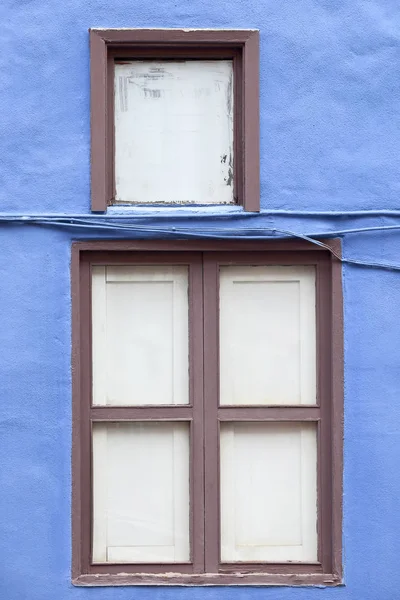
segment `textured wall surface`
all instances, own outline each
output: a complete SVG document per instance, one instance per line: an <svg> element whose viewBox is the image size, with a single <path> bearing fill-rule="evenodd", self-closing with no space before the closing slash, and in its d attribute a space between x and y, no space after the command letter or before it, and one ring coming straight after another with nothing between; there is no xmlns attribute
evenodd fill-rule
<svg viewBox="0 0 400 600"><path fill-rule="evenodd" d="M259 28L261 32L261 174L263 210L287 210L287 215L244 216L240 208L156 209L126 209L148 230L119 234L126 236L164 236L174 231L186 235L244 235L274 227L304 234L400 224L400 216L299 216L290 211L341 211L393 209L399 208L400 170L400 5L394 0L201 0L159 0L155 3L136 0L73 0L57 3L46 0L4 0L0 9L2 32L0 40L0 212L13 215L59 213L89 214L89 27L170 27ZM111 230L0 223L0 305L2 314L0 340L0 598L6 600L176 600L236 600L333 598L339 600L397 600L400 596L399 556L400 550L400 405L399 401L400 271L344 265L345 350L345 438L344 517L345 586L333 589L285 588L74 588L70 582L70 462L71 440L70 306L69 268L71 240L116 236ZM400 235L393 231L343 234L344 255L349 258L400 264Z"/></svg>

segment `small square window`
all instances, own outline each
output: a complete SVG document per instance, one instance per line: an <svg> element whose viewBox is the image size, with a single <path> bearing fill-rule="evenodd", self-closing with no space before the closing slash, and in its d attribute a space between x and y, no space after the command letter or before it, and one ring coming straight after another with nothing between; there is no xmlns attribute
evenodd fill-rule
<svg viewBox="0 0 400 600"><path fill-rule="evenodd" d="M200 30L91 30L92 192L92 211L105 211L108 205L228 205L238 204L250 211L259 211L259 182L258 31Z"/></svg>

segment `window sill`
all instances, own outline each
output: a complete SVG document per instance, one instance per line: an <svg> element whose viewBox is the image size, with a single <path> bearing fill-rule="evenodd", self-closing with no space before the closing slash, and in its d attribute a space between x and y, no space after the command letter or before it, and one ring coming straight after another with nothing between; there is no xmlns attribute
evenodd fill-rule
<svg viewBox="0 0 400 600"><path fill-rule="evenodd" d="M72 580L72 584L76 586L137 586L141 585L174 586L290 586L305 586L330 587L344 585L341 578L338 574L304 573L294 573L288 574L266 573L194 574L164 573L156 574L140 573L132 574L123 572L116 574L83 574Z"/></svg>
<svg viewBox="0 0 400 600"><path fill-rule="evenodd" d="M106 213L108 217L121 216L140 216L153 218L156 216L174 216L187 217L198 216L211 217L224 215L225 216L233 216L246 214L242 205L233 204L194 205L162 204L133 204L131 205L114 205L107 207ZM251 214L258 214L256 213L248 213Z"/></svg>

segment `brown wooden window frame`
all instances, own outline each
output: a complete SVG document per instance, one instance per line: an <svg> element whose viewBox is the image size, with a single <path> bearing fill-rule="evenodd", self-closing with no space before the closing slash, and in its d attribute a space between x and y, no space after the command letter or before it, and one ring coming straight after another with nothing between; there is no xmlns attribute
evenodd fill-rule
<svg viewBox="0 0 400 600"><path fill-rule="evenodd" d="M72 494L72 582L78 585L338 585L342 582L342 455L343 421L343 334L341 264L327 249L306 242L288 241L92 241L73 243L71 270L73 343L72 364L73 383ZM93 422L150 421L187 421L190 427L191 504L190 509L191 561L183 564L91 564L92 522L92 471L91 430ZM315 422L317 429L317 511L318 561L311 563L220 563L219 555L219 423L235 421L282 422ZM91 341L91 270L93 265L122 265L189 265L189 345L190 401L188 405L160 406L92 406ZM316 270L317 405L289 406L219 406L218 275L220 265L313 265ZM340 241L332 240L325 242L339 255Z"/></svg>
<svg viewBox="0 0 400 600"><path fill-rule="evenodd" d="M188 59L232 60L234 75L234 189L235 203L243 206L244 211L258 212L260 207L259 142L259 34L257 30L191 30L169 29L90 29L91 94L91 211L96 212L105 212L108 206L115 204L114 157L114 67L116 59Z"/></svg>

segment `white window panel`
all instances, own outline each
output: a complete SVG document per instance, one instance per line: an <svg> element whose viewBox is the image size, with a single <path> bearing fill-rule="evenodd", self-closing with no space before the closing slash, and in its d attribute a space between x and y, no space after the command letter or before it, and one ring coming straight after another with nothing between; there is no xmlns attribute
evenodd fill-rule
<svg viewBox="0 0 400 600"><path fill-rule="evenodd" d="M115 169L116 201L131 203L181 203L214 204L233 203L233 75L232 60L150 61L128 61L115 64Z"/></svg>
<svg viewBox="0 0 400 600"><path fill-rule="evenodd" d="M252 423L222 423L221 428L220 448L221 496L221 561L257 561L280 562L294 561L311 562L317 560L317 539L316 430L314 424Z"/></svg>
<svg viewBox="0 0 400 600"><path fill-rule="evenodd" d="M228 266L220 268L220 403L224 405L279 405L316 404L316 321L315 298L315 269L311 266Z"/></svg>
<svg viewBox="0 0 400 600"><path fill-rule="evenodd" d="M187 423L95 423L93 430L93 562L130 563L184 562L190 560L189 539L189 431Z"/></svg>
<svg viewBox="0 0 400 600"><path fill-rule="evenodd" d="M188 393L188 268L184 266L152 266L94 266L92 273L92 313L93 401L94 405L144 405L187 404L189 400Z"/></svg>

